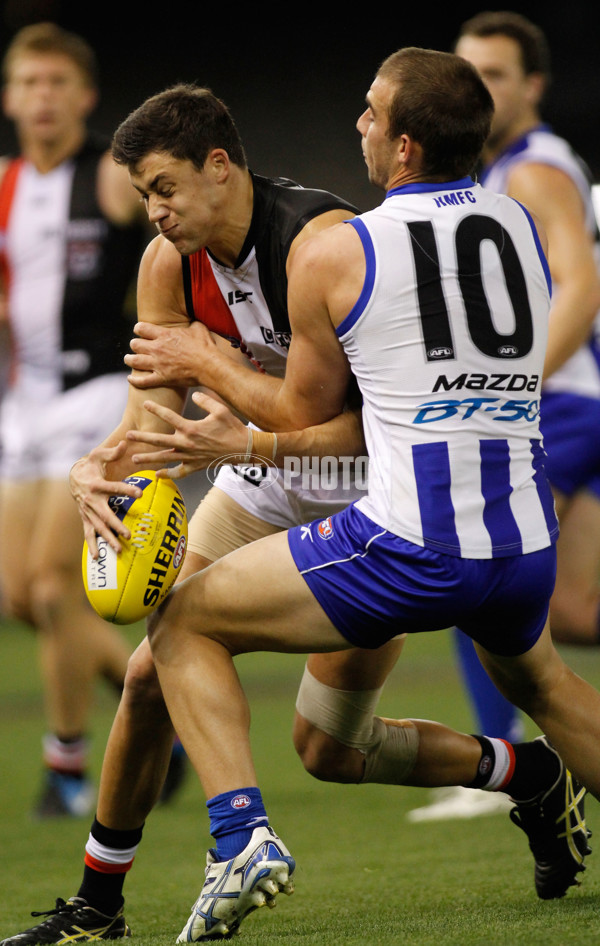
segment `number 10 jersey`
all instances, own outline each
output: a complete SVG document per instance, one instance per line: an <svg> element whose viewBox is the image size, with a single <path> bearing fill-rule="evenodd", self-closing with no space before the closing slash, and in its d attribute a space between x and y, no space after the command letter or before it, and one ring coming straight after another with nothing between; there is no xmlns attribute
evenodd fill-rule
<svg viewBox="0 0 600 946"><path fill-rule="evenodd" d="M410 185L390 191L381 206L350 221L362 241L366 262L366 277L361 297L337 330L364 398L363 417L370 461L369 492L356 506L379 525L416 544L466 558L489 558L524 554L549 546L559 533L551 493L544 471L544 453L539 426L539 401L547 336L551 284L548 269L533 222L523 207L510 198L487 191L468 178L452 183Z"/></svg>

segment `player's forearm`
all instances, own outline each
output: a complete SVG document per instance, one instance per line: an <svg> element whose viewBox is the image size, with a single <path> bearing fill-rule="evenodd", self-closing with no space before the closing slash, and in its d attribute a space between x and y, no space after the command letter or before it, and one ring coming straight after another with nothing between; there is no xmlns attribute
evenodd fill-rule
<svg viewBox="0 0 600 946"><path fill-rule="evenodd" d="M283 391L283 380L258 371L254 371L233 361L225 355L219 353L217 357L211 358L211 367L202 374L203 384L221 397L236 412L263 430L279 432L294 429L298 426L290 408L290 402Z"/></svg>
<svg viewBox="0 0 600 946"><path fill-rule="evenodd" d="M326 423L296 431L281 432L277 434L277 446L274 461L278 467L283 467L290 458L315 457L332 457L339 460L353 459L366 455L361 410L344 412Z"/></svg>

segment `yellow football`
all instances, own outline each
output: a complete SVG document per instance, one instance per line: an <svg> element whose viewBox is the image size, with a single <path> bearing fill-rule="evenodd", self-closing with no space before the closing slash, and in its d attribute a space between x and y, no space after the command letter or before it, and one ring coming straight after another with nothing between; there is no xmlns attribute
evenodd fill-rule
<svg viewBox="0 0 600 946"><path fill-rule="evenodd" d="M162 602L171 588L180 570L185 557L187 542L187 518L184 500L175 483L170 478L157 478L155 471L142 471L126 478L124 482L135 483L143 490L142 496L136 500L126 496L114 496L108 501L112 510L130 530L131 536L128 541L120 537L122 549L118 555L101 536L97 537L99 556L93 560L86 541L83 548L82 567L83 579L88 599L95 610L103 619L116 624L130 624L143 619Z"/></svg>

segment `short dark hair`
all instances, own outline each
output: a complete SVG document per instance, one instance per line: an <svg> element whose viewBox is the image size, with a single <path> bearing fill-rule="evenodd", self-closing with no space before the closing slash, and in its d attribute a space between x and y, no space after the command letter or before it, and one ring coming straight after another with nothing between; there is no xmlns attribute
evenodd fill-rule
<svg viewBox="0 0 600 946"><path fill-rule="evenodd" d="M470 63L451 53L407 46L388 57L378 71L378 76L394 83L395 91L390 105L388 135L392 140L405 133L421 145L423 152L423 172L429 177L444 179L458 179L473 172L489 133L494 107L490 93L478 73Z"/></svg>
<svg viewBox="0 0 600 946"><path fill-rule="evenodd" d="M542 29L522 15L511 11L490 11L479 13L462 24L457 41L465 36L487 37L501 34L512 39L519 45L523 69L526 75L533 73L540 73L550 80L551 60L548 42Z"/></svg>
<svg viewBox="0 0 600 946"><path fill-rule="evenodd" d="M225 150L233 164L246 168L246 158L239 134L227 106L208 89L191 84L179 83L147 99L122 122L113 136L112 153L116 163L132 168L150 152L166 153L179 160L190 160L198 170L202 170L209 152L217 147Z"/></svg>
<svg viewBox="0 0 600 946"><path fill-rule="evenodd" d="M21 54L61 54L71 59L79 69L87 84L96 89L98 82L98 66L95 52L85 39L50 22L41 22L24 27L15 34L5 53L2 64L3 79L6 84L10 81L12 68L15 61Z"/></svg>

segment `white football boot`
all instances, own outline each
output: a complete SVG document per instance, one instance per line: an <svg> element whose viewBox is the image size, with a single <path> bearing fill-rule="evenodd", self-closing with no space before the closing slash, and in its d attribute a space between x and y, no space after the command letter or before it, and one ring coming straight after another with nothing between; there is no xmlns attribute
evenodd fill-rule
<svg viewBox="0 0 600 946"><path fill-rule="evenodd" d="M186 924L176 943L184 943L227 938L237 931L243 919L251 912L264 905L275 906L275 898L280 891L290 896L294 890L292 878L295 868L295 862L286 847L270 827L259 827L254 830L250 842L243 851L234 858L226 861L218 861L212 849L208 851L204 885Z"/></svg>

